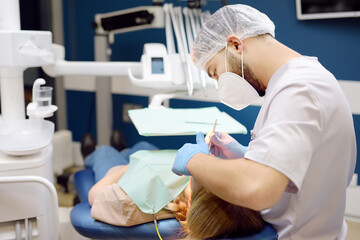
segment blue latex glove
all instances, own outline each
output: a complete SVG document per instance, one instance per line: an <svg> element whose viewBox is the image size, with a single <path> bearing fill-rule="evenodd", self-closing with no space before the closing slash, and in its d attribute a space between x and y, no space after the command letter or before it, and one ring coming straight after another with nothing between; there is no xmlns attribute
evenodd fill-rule
<svg viewBox="0 0 360 240"><path fill-rule="evenodd" d="M211 144L211 150L210 148L211 153L217 157L225 159L243 158L247 150L247 147L239 143L233 138L228 134L224 132L214 132L216 133L212 133L209 137Z"/></svg>
<svg viewBox="0 0 360 240"><path fill-rule="evenodd" d="M191 175L186 168L186 166L188 162L195 154L200 153L208 154L210 153L209 148L209 146L205 143L204 134L200 132L196 134L196 144L192 144L188 143L178 150L172 169L173 172L178 175L186 175L190 176Z"/></svg>

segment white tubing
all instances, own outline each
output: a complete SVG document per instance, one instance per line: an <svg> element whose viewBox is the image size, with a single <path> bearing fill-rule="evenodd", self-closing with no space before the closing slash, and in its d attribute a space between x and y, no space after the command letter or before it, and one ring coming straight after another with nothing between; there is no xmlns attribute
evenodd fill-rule
<svg viewBox="0 0 360 240"><path fill-rule="evenodd" d="M206 13L202 12L201 11L200 20L201 27L204 25L205 21L205 14Z"/></svg>
<svg viewBox="0 0 360 240"><path fill-rule="evenodd" d="M171 24L171 20L169 10L169 4L164 4L163 9L164 9L165 17L165 29L166 39L168 54L175 54L175 45L173 35L173 30Z"/></svg>
<svg viewBox="0 0 360 240"><path fill-rule="evenodd" d="M189 16L189 10L186 6L183 10L184 17L185 21L185 25L186 33L189 49L191 49L193 44L194 39L191 29L190 21Z"/></svg>
<svg viewBox="0 0 360 240"><path fill-rule="evenodd" d="M15 240L22 240L22 232L21 225L20 221L16 221L15 224Z"/></svg>
<svg viewBox="0 0 360 240"><path fill-rule="evenodd" d="M176 19L177 19L180 32L181 40L183 44L183 49L185 56L189 53L189 50L186 38L186 36L183 21L181 7L178 7L174 8L175 17L176 16L177 16Z"/></svg>
<svg viewBox="0 0 360 240"><path fill-rule="evenodd" d="M174 10L172 4L169 4L169 10L171 18L173 25L174 30L177 42L178 52L180 55L181 59L183 62L185 61L184 48L182 41L182 40L179 27L178 24L177 18L174 12Z"/></svg>
<svg viewBox="0 0 360 240"><path fill-rule="evenodd" d="M62 61L58 61L53 65L43 66L42 68L45 73L52 77L68 75L99 76L128 76L128 69L131 68L132 73L135 75L142 75L142 66L140 62L80 62Z"/></svg>
<svg viewBox="0 0 360 240"><path fill-rule="evenodd" d="M200 20L201 26L204 26L205 23L209 17L209 13L211 15L209 11L204 11L206 12L201 12L200 15Z"/></svg>
<svg viewBox="0 0 360 240"><path fill-rule="evenodd" d="M29 231L28 238L30 240L32 240L32 230L33 232L32 227L32 219L28 219L28 233Z"/></svg>
<svg viewBox="0 0 360 240"><path fill-rule="evenodd" d="M0 30L16 30L14 31L20 30L20 17L19 4L19 0L0 0Z"/></svg>
<svg viewBox="0 0 360 240"><path fill-rule="evenodd" d="M33 84L32 93L32 100L35 104L37 101L37 96L36 91L37 93L40 89L41 85L43 85L47 82L44 79L40 78L38 78L38 80L37 78Z"/></svg>
<svg viewBox="0 0 360 240"><path fill-rule="evenodd" d="M180 22L177 13L172 6L173 5L168 5L170 6L169 8L170 14L172 21L178 46L178 50L182 63L187 85L188 91L188 95L192 96L193 90L193 85L191 77L191 73L187 63L187 48L185 51L185 46L186 42L183 42L183 37L181 33L180 26ZM181 9L180 12L181 14Z"/></svg>
<svg viewBox="0 0 360 240"><path fill-rule="evenodd" d="M193 87L194 83L193 82L193 78L191 62L189 58L189 51L186 39L186 35L185 33L182 15L181 7L178 7L174 9L175 15L177 15L177 19L180 32L181 39L183 43L184 49L183 49L185 57L185 70L188 76L187 81L188 90L188 94L191 96L193 93Z"/></svg>
<svg viewBox="0 0 360 240"><path fill-rule="evenodd" d="M28 218L26 218L24 223L25 227L24 225L25 229L25 240L28 240L29 231L28 226Z"/></svg>
<svg viewBox="0 0 360 240"><path fill-rule="evenodd" d="M196 34L200 31L201 25L200 21L201 9L193 9L195 19L196 33Z"/></svg>
<svg viewBox="0 0 360 240"><path fill-rule="evenodd" d="M207 20L211 17L211 15L210 11L205 11L203 14L204 24L205 24Z"/></svg>
<svg viewBox="0 0 360 240"><path fill-rule="evenodd" d="M197 34L196 24L193 12L190 8L189 11L189 16L192 30L194 38L196 38Z"/></svg>
<svg viewBox="0 0 360 240"><path fill-rule="evenodd" d="M23 70L18 68L0 68L1 92L1 102L2 116L4 120L12 120L25 119L24 91L23 74Z"/></svg>

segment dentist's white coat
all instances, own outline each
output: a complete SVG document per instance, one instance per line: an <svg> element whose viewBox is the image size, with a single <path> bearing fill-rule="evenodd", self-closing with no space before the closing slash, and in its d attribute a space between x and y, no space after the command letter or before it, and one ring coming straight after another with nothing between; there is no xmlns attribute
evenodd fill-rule
<svg viewBox="0 0 360 240"><path fill-rule="evenodd" d="M274 226L278 232L279 239L346 239L347 227L344 220L346 189L352 177L356 159L356 146L352 115L349 105L335 77L320 64L316 58L301 57L290 60L273 75L267 87L264 102L257 119L252 134L252 140L249 145L245 158L267 165L281 172L289 178L290 182L284 194L278 203L270 209L263 211L263 218Z"/></svg>

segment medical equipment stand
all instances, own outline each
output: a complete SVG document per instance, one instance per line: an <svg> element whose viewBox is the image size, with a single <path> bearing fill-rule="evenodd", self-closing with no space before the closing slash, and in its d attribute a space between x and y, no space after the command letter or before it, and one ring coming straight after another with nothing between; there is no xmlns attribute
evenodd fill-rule
<svg viewBox="0 0 360 240"><path fill-rule="evenodd" d="M96 115L97 137L97 145L110 145L110 138L113 125L113 108L111 90L111 77L105 76L96 76ZM95 61L99 61L106 62L110 61L111 50L109 46L109 41L107 35L95 35L94 44L95 42Z"/></svg>
<svg viewBox="0 0 360 240"><path fill-rule="evenodd" d="M109 43L114 43L114 34L150 28L162 28L164 23L162 19L161 12L159 12L160 7L153 6L151 7L140 7L128 10L124 10L106 14L97 14L95 17L95 26L96 33L94 39L94 43L95 61L108 62L111 60L111 49ZM111 133L113 126L113 106L112 101L111 80L111 76L96 76L96 115L97 137L97 145L109 145ZM115 22L111 18L125 17L128 16L127 21L136 23L136 20L132 19L135 15L140 22L144 21L144 24L136 24L133 26L127 26L127 23L123 26L112 26L111 24L104 28L108 29L111 28L111 30L104 30L102 24L103 23ZM102 19L107 19L106 21L102 21Z"/></svg>
<svg viewBox="0 0 360 240"><path fill-rule="evenodd" d="M55 88L54 86L55 96L55 102L58 107L58 111L56 113L56 130L68 129L67 122L66 114L67 110L66 101L66 94L64 85L64 81L65 81L63 76L59 76L54 79ZM50 4L51 8L51 22L52 28L51 26L53 37L53 42L60 45L64 45L64 41L63 18L63 1L55 0L51 0Z"/></svg>

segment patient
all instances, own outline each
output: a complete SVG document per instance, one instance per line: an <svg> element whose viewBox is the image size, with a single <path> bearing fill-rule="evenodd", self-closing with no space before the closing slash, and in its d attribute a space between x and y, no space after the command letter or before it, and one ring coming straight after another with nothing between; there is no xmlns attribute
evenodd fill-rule
<svg viewBox="0 0 360 240"><path fill-rule="evenodd" d="M158 219L163 219L175 217L180 223L183 229L182 233L186 234L188 239L205 239L215 237L225 237L233 233L244 234L244 235L258 232L263 228L264 223L259 212L231 204L219 198L197 183L195 179L191 178L190 182L182 193L160 211L157 215ZM152 221L154 216L142 212L121 189L117 183L120 178L124 175L128 168L127 164L113 167L93 186L89 192L89 202L92 207L92 215L95 219L116 225L125 226L130 226ZM110 210L109 205L112 205Z"/></svg>

